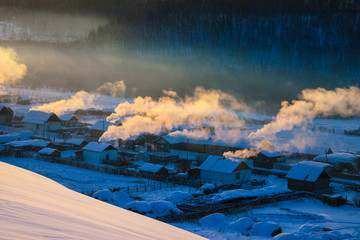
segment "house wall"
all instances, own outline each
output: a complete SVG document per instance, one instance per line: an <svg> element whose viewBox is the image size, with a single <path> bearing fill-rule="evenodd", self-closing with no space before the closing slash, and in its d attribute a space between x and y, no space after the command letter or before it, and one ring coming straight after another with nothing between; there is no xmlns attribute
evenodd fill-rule
<svg viewBox="0 0 360 240"><path fill-rule="evenodd" d="M106 159L106 155L109 154L109 160L116 160L117 158L117 150L109 150L101 152L95 152L91 151L85 150L83 152L83 160L87 162L94 163L102 163L102 159Z"/></svg>
<svg viewBox="0 0 360 240"><path fill-rule="evenodd" d="M201 181L206 182L219 182L231 184L240 184L250 180L251 178L251 171L252 170L248 169L247 170L235 171L231 173L223 173L211 171L204 170L200 170L200 177ZM236 179L236 173L240 173L240 175L239 179Z"/></svg>
<svg viewBox="0 0 360 240"><path fill-rule="evenodd" d="M329 186L330 181L327 179L320 179L315 182L308 182L290 179L288 179L288 188L292 190L309 191L313 191L327 189Z"/></svg>
<svg viewBox="0 0 360 240"><path fill-rule="evenodd" d="M13 115L9 114L1 114L0 117L0 125L2 125L11 126L12 124Z"/></svg>
<svg viewBox="0 0 360 240"><path fill-rule="evenodd" d="M36 135L47 137L55 137L55 138L59 137L59 133L55 132L48 132L51 131L55 131L60 130L61 126L61 123L59 122L48 122L44 124L26 123L24 123L24 129L28 131L32 131Z"/></svg>

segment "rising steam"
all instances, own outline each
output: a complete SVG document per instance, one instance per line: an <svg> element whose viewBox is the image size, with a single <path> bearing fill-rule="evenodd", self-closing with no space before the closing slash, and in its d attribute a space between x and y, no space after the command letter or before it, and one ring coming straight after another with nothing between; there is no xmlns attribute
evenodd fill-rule
<svg viewBox="0 0 360 240"><path fill-rule="evenodd" d="M0 47L0 85L7 84L15 83L26 75L27 71L27 69L26 65L17 63L17 59L16 52L11 48L6 48Z"/></svg>
<svg viewBox="0 0 360 240"><path fill-rule="evenodd" d="M150 97L136 97L133 102L126 102L119 104L115 111L115 113L108 117L108 121L114 122L118 121L122 122L122 126L110 126L107 132L100 139L106 141L119 138L126 139L145 133L158 134L165 130L172 131L179 131L175 134L194 135L193 131L183 131L178 129L198 129L201 124L213 126L216 129L222 129L225 125L240 126L242 122L236 114L235 110L248 111L249 109L247 105L239 101L232 95L216 90L207 90L201 87L197 87L194 92L194 95L181 98L173 91L164 91L165 96L161 97L159 100L155 100Z"/></svg>
<svg viewBox="0 0 360 240"><path fill-rule="evenodd" d="M85 92L86 91L79 91L73 96L71 98L58 101L31 108L30 110L34 110L46 112L50 113L54 113L58 115L62 115L80 109L85 109L93 107L93 108L97 108L98 106L95 102L98 97L98 95Z"/></svg>
<svg viewBox="0 0 360 240"><path fill-rule="evenodd" d="M299 100L293 100L291 104L286 101L282 102L282 106L274 121L266 125L261 129L249 135L250 138L263 137L272 136L281 131L288 130L292 130L295 126L299 126L308 120L313 119L319 116L325 117L334 116L350 117L353 116L360 116L360 89L357 87L352 87L348 88L338 88L328 91L322 88L314 89L307 89L303 90L299 97Z"/></svg>
<svg viewBox="0 0 360 240"><path fill-rule="evenodd" d="M116 97L122 97L124 96L126 91L126 87L124 81L122 80L112 83L113 82L108 82L100 86L96 91L102 94L110 95Z"/></svg>

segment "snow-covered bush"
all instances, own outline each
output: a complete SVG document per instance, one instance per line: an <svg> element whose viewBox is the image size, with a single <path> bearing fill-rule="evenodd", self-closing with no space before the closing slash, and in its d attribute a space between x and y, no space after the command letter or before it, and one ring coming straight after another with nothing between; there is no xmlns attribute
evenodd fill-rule
<svg viewBox="0 0 360 240"><path fill-rule="evenodd" d="M277 235L272 239L275 240L298 240L299 238L292 234L286 233L282 233Z"/></svg>
<svg viewBox="0 0 360 240"><path fill-rule="evenodd" d="M126 192L116 191L118 192L114 192L114 195L117 201L116 205L117 205L121 207L125 207L126 204L130 202L134 201L134 199L129 197L129 196Z"/></svg>
<svg viewBox="0 0 360 240"><path fill-rule="evenodd" d="M152 211L152 207L150 203L145 201L134 201L132 202L128 202L130 203L126 204L125 208L131 211L144 215L148 215L153 213Z"/></svg>
<svg viewBox="0 0 360 240"><path fill-rule="evenodd" d="M170 202L166 201L153 201L155 202L151 202L152 212L154 213L152 213L155 218L163 217L178 216L183 214L183 212Z"/></svg>
<svg viewBox="0 0 360 240"><path fill-rule="evenodd" d="M207 183L205 184L200 188L199 193L201 194L205 194L205 195L217 192L216 186L213 184Z"/></svg>
<svg viewBox="0 0 360 240"><path fill-rule="evenodd" d="M269 222L258 222L260 223L255 223L252 228L249 232L251 235L264 236L266 237L275 236L281 233L282 231L281 227L277 224Z"/></svg>
<svg viewBox="0 0 360 240"><path fill-rule="evenodd" d="M219 229L224 229L228 226L228 222L224 214L219 213L215 213L204 217L199 220L199 223L203 226Z"/></svg>
<svg viewBox="0 0 360 240"><path fill-rule="evenodd" d="M252 227L255 223L253 220L247 217L243 217L234 222L229 225L229 229L243 234L248 233L248 231L250 231Z"/></svg>
<svg viewBox="0 0 360 240"><path fill-rule="evenodd" d="M178 191L176 191L171 194L171 195L166 198L166 200L175 204L188 200L193 198L193 195L190 193Z"/></svg>
<svg viewBox="0 0 360 240"><path fill-rule="evenodd" d="M103 201L111 203L116 202L117 200L113 193L109 190L107 189L103 189L101 190L100 190L96 192L92 195L92 197L97 199Z"/></svg>

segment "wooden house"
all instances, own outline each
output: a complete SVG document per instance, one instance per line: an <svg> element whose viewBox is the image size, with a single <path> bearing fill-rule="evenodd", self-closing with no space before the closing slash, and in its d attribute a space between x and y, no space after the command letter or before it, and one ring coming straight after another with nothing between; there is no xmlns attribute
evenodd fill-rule
<svg viewBox="0 0 360 240"><path fill-rule="evenodd" d="M140 173L142 173L146 175L148 177L165 177L168 175L168 171L164 166L156 164L146 163L139 168Z"/></svg>
<svg viewBox="0 0 360 240"><path fill-rule="evenodd" d="M53 148L45 148L41 149L38 153L38 157L41 158L60 158L61 156L61 152Z"/></svg>
<svg viewBox="0 0 360 240"><path fill-rule="evenodd" d="M254 167L259 168L273 169L274 168L274 164L285 161L285 157L281 152L277 152L261 151L254 160Z"/></svg>
<svg viewBox="0 0 360 240"><path fill-rule="evenodd" d="M105 120L107 119L102 119L90 127L90 133L91 137L93 140L97 140L102 136L105 131L107 131L110 126L119 126L122 124L120 123L112 123Z"/></svg>
<svg viewBox="0 0 360 240"><path fill-rule="evenodd" d="M200 178L202 182L210 182L228 184L241 184L247 182L251 180L251 168L243 161L234 161L230 159L226 159L222 157L214 156L209 156L207 160L199 167L200 171Z"/></svg>
<svg viewBox="0 0 360 240"><path fill-rule="evenodd" d="M89 143L85 140L83 139L73 138L71 139L65 140L64 145L65 143L67 147L68 145L68 149L75 150L80 150L88 144Z"/></svg>
<svg viewBox="0 0 360 240"><path fill-rule="evenodd" d="M158 135L146 134L142 134L136 138L135 141L135 145L140 146L142 150L149 152L151 152L155 150L154 143L155 140L159 138L159 136Z"/></svg>
<svg viewBox="0 0 360 240"><path fill-rule="evenodd" d="M22 95L18 97L16 103L20 105L30 105L31 101L30 103L30 97L27 95Z"/></svg>
<svg viewBox="0 0 360 240"><path fill-rule="evenodd" d="M0 105L0 125L11 126L12 126L13 119L14 115L14 111L10 108L2 105Z"/></svg>
<svg viewBox="0 0 360 240"><path fill-rule="evenodd" d="M330 175L327 173L326 168L331 165L325 163L309 161L302 161L292 167L286 177L288 180L288 188L292 190L311 191L323 190L329 188L330 180Z"/></svg>
<svg viewBox="0 0 360 240"><path fill-rule="evenodd" d="M61 128L61 121L56 114L52 113L47 113L39 111L29 111L25 116L23 120L25 130L31 131L36 135L42 136L45 137L52 137L56 138L59 137Z"/></svg>
<svg viewBox="0 0 360 240"><path fill-rule="evenodd" d="M75 116L66 114L64 115L59 116L59 117L61 121L61 125L64 127L77 127L78 125L78 120Z"/></svg>
<svg viewBox="0 0 360 240"><path fill-rule="evenodd" d="M105 143L91 142L86 145L86 146L82 148L83 154L83 160L92 163L103 163L103 160L116 160L117 158L117 154L118 150L114 147L112 145Z"/></svg>

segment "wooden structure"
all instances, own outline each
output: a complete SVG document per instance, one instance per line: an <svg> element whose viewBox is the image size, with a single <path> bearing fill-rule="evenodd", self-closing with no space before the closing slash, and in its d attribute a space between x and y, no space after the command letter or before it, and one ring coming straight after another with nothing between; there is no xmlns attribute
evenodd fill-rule
<svg viewBox="0 0 360 240"><path fill-rule="evenodd" d="M325 190L329 188L330 180L330 176L327 172L325 168L329 166L329 164L317 162L309 161L303 161L293 166L289 172L286 177L288 180L288 188L292 190L311 191Z"/></svg>
<svg viewBox="0 0 360 240"><path fill-rule="evenodd" d="M83 154L83 160L92 163L103 163L103 160L116 160L117 158L117 154L118 150L110 144L94 142L89 142L86 146L82 148Z"/></svg>
<svg viewBox="0 0 360 240"><path fill-rule="evenodd" d="M209 158L199 167L200 171L200 177L202 182L213 182L227 184L241 184L251 180L251 168L243 161L235 161L221 157L215 156L209 156Z"/></svg>
<svg viewBox="0 0 360 240"><path fill-rule="evenodd" d="M2 105L0 105L0 125L11 126L12 126L13 119L14 115L14 111L10 108Z"/></svg>
<svg viewBox="0 0 360 240"><path fill-rule="evenodd" d="M59 116L59 117L61 121L61 125L64 127L77 127L78 125L78 120L75 116L71 115L68 115L67 114L63 115Z"/></svg>
<svg viewBox="0 0 360 240"><path fill-rule="evenodd" d="M38 152L38 156L41 158L60 158L61 156L61 152L55 149L51 148L44 148L42 149Z"/></svg>
<svg viewBox="0 0 360 240"><path fill-rule="evenodd" d="M31 101L30 103L30 97L27 95L22 95L18 97L16 103L20 105L30 105Z"/></svg>
<svg viewBox="0 0 360 240"><path fill-rule="evenodd" d="M274 168L274 164L285 161L285 157L282 153L278 152L261 151L254 160L254 167L259 168L273 169Z"/></svg>
<svg viewBox="0 0 360 240"><path fill-rule="evenodd" d="M161 165L148 163L144 163L139 169L140 173L142 173L146 175L148 177L164 177L168 176L168 170L164 167Z"/></svg>
<svg viewBox="0 0 360 240"><path fill-rule="evenodd" d="M49 113L38 111L29 111L25 116L23 120L25 130L31 131L36 135L38 135L44 137L51 137L58 138L60 134L61 125L61 121L57 115L53 113Z"/></svg>

